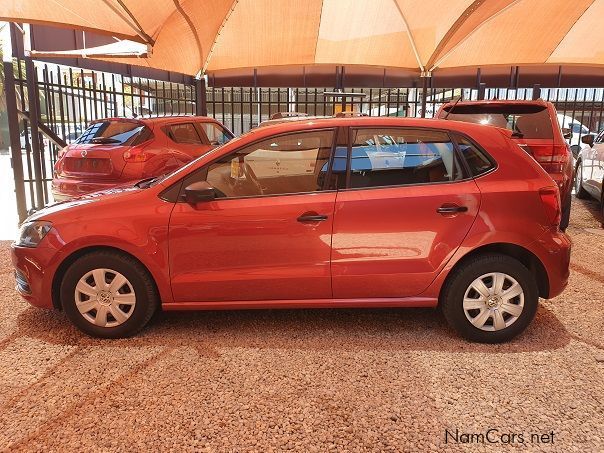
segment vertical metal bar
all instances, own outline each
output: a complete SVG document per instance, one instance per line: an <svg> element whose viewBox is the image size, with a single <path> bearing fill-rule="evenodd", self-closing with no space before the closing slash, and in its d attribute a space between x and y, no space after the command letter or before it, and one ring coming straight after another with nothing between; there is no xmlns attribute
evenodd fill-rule
<svg viewBox="0 0 604 453"><path fill-rule="evenodd" d="M426 117L427 91L428 93L428 77L424 76L423 78L422 76L422 92L421 109L422 107L421 117L424 118Z"/></svg>
<svg viewBox="0 0 604 453"><path fill-rule="evenodd" d="M240 87L239 93L240 95L239 103L240 117L241 133L245 132L244 131L244 104L243 87Z"/></svg>
<svg viewBox="0 0 604 453"><path fill-rule="evenodd" d="M57 87L59 99L59 110L60 120L61 134L63 139L67 141L68 135L66 134L65 123L65 110L63 102L63 93L61 81L61 75L59 66L57 64Z"/></svg>
<svg viewBox="0 0 604 453"><path fill-rule="evenodd" d="M253 89L251 86L249 89L249 118L250 116L249 125L249 129L251 130L253 126Z"/></svg>
<svg viewBox="0 0 604 453"><path fill-rule="evenodd" d="M96 83L96 73L92 71L92 96L93 102L94 104L92 109L91 107L91 114L92 116L92 111L94 108L94 112L95 118L93 119L97 119L99 118L98 109L97 88Z"/></svg>
<svg viewBox="0 0 604 453"><path fill-rule="evenodd" d="M80 77L79 84L81 88L83 107L84 121L87 125L88 123L88 108L87 103L86 92L84 76L83 70L81 70L80 73Z"/></svg>
<svg viewBox="0 0 604 453"><path fill-rule="evenodd" d="M39 94L37 88L35 68L32 59L26 56L25 61L27 85L30 123L31 137L32 148L36 198L34 205L38 209L43 207L44 194L42 169L41 160L41 147L40 143L39 122L40 113L38 106L38 98Z"/></svg>
<svg viewBox="0 0 604 453"><path fill-rule="evenodd" d="M195 108L195 114L199 116L208 116L207 103L206 82L204 77L200 79L195 81L195 89L196 93Z"/></svg>
<svg viewBox="0 0 604 453"><path fill-rule="evenodd" d="M225 93L224 87L222 87L221 90L221 105L222 121L223 125L225 122L225 101L224 97Z"/></svg>
<svg viewBox="0 0 604 453"><path fill-rule="evenodd" d="M23 164L20 139L18 111L17 107L15 81L14 77L12 56L5 53L3 62L4 80L4 87L6 99L7 118L8 122L12 164L18 217L21 223L27 216L27 206L26 201L23 168ZM10 23L11 30L15 28L15 24ZM16 63L19 64L19 59ZM27 136L27 129L25 132Z"/></svg>

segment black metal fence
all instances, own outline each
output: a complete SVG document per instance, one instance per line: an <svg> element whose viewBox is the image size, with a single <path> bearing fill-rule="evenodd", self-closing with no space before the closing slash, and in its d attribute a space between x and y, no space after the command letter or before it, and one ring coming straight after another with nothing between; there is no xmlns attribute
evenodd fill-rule
<svg viewBox="0 0 604 453"><path fill-rule="evenodd" d="M428 88L424 91L421 87L379 88L351 88L334 91L333 87L311 88L226 87L207 87L204 97L199 89L201 85L176 83L34 62L27 58L13 60L15 92L19 121L21 165L16 165L13 151L13 164L20 218L28 209L41 207L52 201L50 189L54 165L61 147L77 138L91 120L108 117L154 116L195 114L207 109L208 114L222 122L237 135L246 132L278 112L299 112L315 116L329 116L342 111L356 111L370 116L433 117L442 104L459 97L464 100L491 99L511 99L526 100L540 97L557 105L560 125L573 131L568 143L575 148L580 147L583 134L600 132L604 127L604 88L485 88Z"/></svg>
<svg viewBox="0 0 604 453"><path fill-rule="evenodd" d="M590 133L596 133L604 129L604 88L484 88L430 88L426 90L425 97L422 88L381 88L347 89L340 93L328 88L269 88L231 87L213 88L209 87L206 93L208 114L219 120L237 134L244 133L279 112L297 112L320 116L328 116L341 111L353 111L372 116L424 117L431 118L436 114L441 105L459 97L463 100L493 99L510 100L529 100L539 98L554 103L557 109L559 122L562 127L570 129L572 133L569 143L574 149L581 146L581 136Z"/></svg>

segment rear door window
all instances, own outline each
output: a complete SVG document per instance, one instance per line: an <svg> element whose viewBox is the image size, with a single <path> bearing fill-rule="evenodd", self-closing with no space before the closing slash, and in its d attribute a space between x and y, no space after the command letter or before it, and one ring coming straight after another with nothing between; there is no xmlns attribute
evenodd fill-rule
<svg viewBox="0 0 604 453"><path fill-rule="evenodd" d="M167 127L167 133L170 139L176 143L185 144L202 144L202 141L196 129L192 123L183 123L181 124L172 124Z"/></svg>
<svg viewBox="0 0 604 453"><path fill-rule="evenodd" d="M507 129L512 131L514 136L518 138L533 139L553 139L553 134L552 123L547 108L542 105L521 104L517 105L507 104L470 104L466 105L449 106L444 109L446 113L453 109L448 115L446 119L494 126Z"/></svg>
<svg viewBox="0 0 604 453"><path fill-rule="evenodd" d="M350 188L395 186L447 182L464 179L456 154L454 146L448 134L443 131L412 129L393 128L389 129L360 129L353 132L352 152L350 168Z"/></svg>
<svg viewBox="0 0 604 453"><path fill-rule="evenodd" d="M128 121L100 121L91 124L75 142L79 144L94 144L113 145L117 146L122 145L134 145L150 137L151 133L150 129L141 123Z"/></svg>

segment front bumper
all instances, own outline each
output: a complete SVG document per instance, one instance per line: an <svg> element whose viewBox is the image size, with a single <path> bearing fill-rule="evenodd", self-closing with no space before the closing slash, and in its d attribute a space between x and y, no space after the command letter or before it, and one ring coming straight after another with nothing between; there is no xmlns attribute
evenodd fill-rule
<svg viewBox="0 0 604 453"><path fill-rule="evenodd" d="M13 243L11 246L11 255L12 263L15 269L16 288L21 296L34 306L51 309L53 308L52 295L52 281L55 270L53 263L57 251L51 247L39 246L35 248L19 247Z"/></svg>

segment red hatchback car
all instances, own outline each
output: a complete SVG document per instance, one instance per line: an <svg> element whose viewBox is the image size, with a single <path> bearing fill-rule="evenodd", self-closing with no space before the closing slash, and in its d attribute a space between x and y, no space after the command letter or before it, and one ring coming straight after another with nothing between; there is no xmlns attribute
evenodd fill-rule
<svg viewBox="0 0 604 453"><path fill-rule="evenodd" d="M565 140L559 124L555 107L552 103L541 100L492 100L488 101L470 101L444 104L435 117L459 121L463 121L499 127L510 130L512 139L516 143L529 154L547 171L558 186L561 194L562 206L562 217L560 226L563 231L567 228L570 220L571 198L573 178L573 159L568 145Z"/></svg>
<svg viewBox="0 0 604 453"><path fill-rule="evenodd" d="M523 331L535 315L539 297L551 298L563 292L569 275L570 241L559 229L560 205L558 189L546 172L511 140L508 130L452 121L369 117L315 119L258 128L212 151L166 177L48 207L27 218L12 249L18 290L33 306L63 309L75 325L90 335L115 338L131 335L146 325L156 310L183 310L321 307L435 307L440 305L448 322L469 340L500 343Z"/></svg>
<svg viewBox="0 0 604 453"><path fill-rule="evenodd" d="M130 119L112 118L93 121L80 137L62 150L55 165L52 191L55 201L63 201L130 182L135 182L142 179L166 174L184 165L215 147L223 144L233 138L233 134L215 120L207 117L176 116L172 117Z"/></svg>

